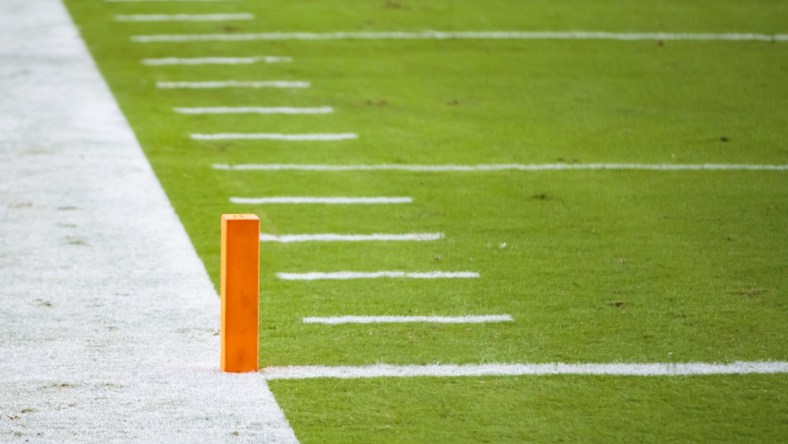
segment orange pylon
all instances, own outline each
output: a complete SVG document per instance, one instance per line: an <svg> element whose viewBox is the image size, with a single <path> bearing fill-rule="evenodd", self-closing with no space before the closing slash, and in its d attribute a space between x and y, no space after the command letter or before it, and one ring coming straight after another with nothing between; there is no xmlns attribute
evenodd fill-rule
<svg viewBox="0 0 788 444"><path fill-rule="evenodd" d="M250 372L258 370L258 317L259 281L260 221L256 215L242 214L224 214L221 219L221 300L220 369L225 372Z"/></svg>

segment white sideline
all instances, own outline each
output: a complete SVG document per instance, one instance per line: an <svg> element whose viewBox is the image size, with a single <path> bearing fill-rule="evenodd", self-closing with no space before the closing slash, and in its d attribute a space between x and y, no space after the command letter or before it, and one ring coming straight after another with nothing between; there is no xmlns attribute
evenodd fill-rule
<svg viewBox="0 0 788 444"><path fill-rule="evenodd" d="M316 234L300 234L276 235L261 233L260 238L261 242L295 243L296 242L364 242L387 241L414 241L418 242L439 240L444 238L443 233L418 233L396 234L336 234L332 233Z"/></svg>
<svg viewBox="0 0 788 444"><path fill-rule="evenodd" d="M432 279L471 279L480 277L479 273L466 271L456 272L435 271L429 272L382 271L370 272L341 271L339 272L322 272L290 273L282 272L276 273L277 277L282 280L304 281L325 280L377 279L386 278Z"/></svg>
<svg viewBox="0 0 788 444"><path fill-rule="evenodd" d="M307 164L212 164L213 169L220 170L243 171L325 171L330 172L353 171L394 171L417 172L483 172L506 171L549 171L602 170L633 170L656 171L788 171L788 165L748 164L626 164L612 163L572 164L558 163L556 164L507 164L443 165L373 164L339 165Z"/></svg>
<svg viewBox="0 0 788 444"><path fill-rule="evenodd" d="M237 64L270 63L288 63L293 61L292 57L272 56L258 56L254 57L203 57L181 58L176 57L154 58L142 59L141 64L149 66L184 65L220 65L224 64L231 65Z"/></svg>
<svg viewBox="0 0 788 444"><path fill-rule="evenodd" d="M433 31L424 31L420 32L329 32L321 33L299 32L240 33L236 34L178 34L136 35L131 37L131 42L142 43L168 42L221 41L264 41L297 40L315 41L328 40L503 40L580 40L651 41L665 40L676 41L744 41L783 42L788 41L788 34L726 33L675 33L657 32L635 33L579 31L459 31L455 32Z"/></svg>
<svg viewBox="0 0 788 444"><path fill-rule="evenodd" d="M334 112L333 108L328 106L318 107L228 107L175 107L174 112L181 114L197 115L212 114L264 114L262 115L275 114L295 115L304 114L329 114Z"/></svg>
<svg viewBox="0 0 788 444"><path fill-rule="evenodd" d="M175 82L165 81L160 81L156 83L157 88L162 89L209 89L232 88L309 88L311 83L304 81L246 81L229 80L225 81L179 81Z"/></svg>
<svg viewBox="0 0 788 444"><path fill-rule="evenodd" d="M136 442L297 442L261 374L226 374L218 372L218 297L180 222L172 210L134 136L59 0L0 0L0 234L0 438L0 442L89 443Z"/></svg>
<svg viewBox="0 0 788 444"><path fill-rule="evenodd" d="M114 20L120 22L192 22L215 21L253 20L255 15L247 13L235 13L233 14L137 14L127 15L119 14L114 16Z"/></svg>
<svg viewBox="0 0 788 444"><path fill-rule="evenodd" d="M216 133L214 134L190 134L190 138L194 140L206 141L215 140L267 140L290 141L333 141L352 140L358 138L357 134L351 133L328 133L306 134L291 134L269 133Z"/></svg>
<svg viewBox="0 0 788 444"><path fill-rule="evenodd" d="M652 363L572 364L568 363L520 364L469 364L401 365L339 366L335 367L323 366L306 366L272 367L262 369L267 380L280 380L326 378L346 379L397 377L463 377L508 376L586 375L603 376L692 376L717 375L780 374L788 373L788 361L755 361L753 362L709 363L698 362L684 363Z"/></svg>
<svg viewBox="0 0 788 444"><path fill-rule="evenodd" d="M475 315L448 317L444 316L350 316L328 317L306 317L302 319L302 323L313 324L337 325L344 324L361 324L384 323L423 323L446 324L471 324L490 323L511 322L515 321L511 315L505 314L503 315Z"/></svg>
<svg viewBox="0 0 788 444"><path fill-rule="evenodd" d="M254 198L230 197L230 202L236 204L319 204L341 205L356 204L398 204L413 203L412 197L264 197Z"/></svg>

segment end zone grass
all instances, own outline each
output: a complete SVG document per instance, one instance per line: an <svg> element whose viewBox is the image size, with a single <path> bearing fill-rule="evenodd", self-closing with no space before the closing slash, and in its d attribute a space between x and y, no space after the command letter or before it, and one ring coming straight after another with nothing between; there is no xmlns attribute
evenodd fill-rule
<svg viewBox="0 0 788 444"><path fill-rule="evenodd" d="M596 171L460 173L353 172L239 172L212 170L211 164L267 163L364 164L592 163L599 162L788 164L785 44L768 42L436 41L387 41L131 43L131 35L294 31L425 30L587 30L655 32L785 32L786 6L772 2L579 2L557 4L534 2L352 2L117 3L66 1L215 283L218 279L218 218L221 213L254 212L267 234L444 232L444 240L426 243L263 244L261 365L334 365L511 362L668 362L788 359L786 318L788 178L785 172L618 172ZM483 378L352 381L273 381L271 385L301 440L308 441L683 441L771 441L788 433L785 375L640 379L604 377ZM514 324L472 325L303 325L302 317L349 315L451 315L511 313ZM274 273L340 270L477 271L480 280L284 282ZM263 196L410 196L414 203L388 206L234 205L228 198ZM187 8L190 13L253 12L258 20L241 23L114 23L113 14L176 13ZM195 141L189 133L359 133L359 139L339 142ZM331 115L178 115L172 108L205 106L332 106ZM160 90L157 81L204 81L229 79L309 81L311 88L280 89ZM262 55L293 57L292 63L225 66L144 66L144 58Z"/></svg>

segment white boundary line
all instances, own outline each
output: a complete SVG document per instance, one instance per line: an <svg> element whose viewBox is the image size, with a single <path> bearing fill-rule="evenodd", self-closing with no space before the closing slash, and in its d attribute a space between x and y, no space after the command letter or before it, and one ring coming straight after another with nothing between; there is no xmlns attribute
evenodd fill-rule
<svg viewBox="0 0 788 444"><path fill-rule="evenodd" d="M788 373L788 361L762 361L746 362L738 361L731 363L641 363L579 364L557 363L533 364L476 364L454 365L450 364L420 365L400 365L340 366L335 367L323 366L306 366L270 367L262 370L267 380L328 378L345 379L395 377L463 377L508 376L584 375L605 376L690 376L715 375L778 374Z"/></svg>
<svg viewBox="0 0 788 444"><path fill-rule="evenodd" d="M635 164L613 163L575 164L560 164L488 164L466 165L421 165L387 164L328 165L322 164L213 164L213 169L220 170L243 171L323 171L330 172L353 171L395 171L418 172L481 172L504 171L548 171L581 170L635 170L658 171L788 171L788 165L750 164Z"/></svg>
<svg viewBox="0 0 788 444"><path fill-rule="evenodd" d="M299 115L330 114L334 112L333 108L328 106L318 107L251 107L248 106L244 107L175 107L174 112L181 114L195 115L214 114L258 114L267 115L274 114Z"/></svg>
<svg viewBox="0 0 788 444"><path fill-rule="evenodd" d="M204 141L219 140L267 140L290 141L334 141L353 140L358 138L358 135L353 133L328 133L306 134L291 134L269 133L216 133L214 134L190 134L190 138L194 140Z"/></svg>
<svg viewBox="0 0 788 444"><path fill-rule="evenodd" d="M455 272L436 271L430 272L381 271L372 272L338 271L340 272L318 272L296 273L286 273L282 272L276 273L277 277L282 280L304 281L325 280L341 280L364 279L397 278L422 279L471 279L480 277L480 273L467 271Z"/></svg>
<svg viewBox="0 0 788 444"><path fill-rule="evenodd" d="M160 3L169 2L185 2L183 3L190 2L237 2L241 0L105 0L105 2L110 3L131 3L154 2L162 2Z"/></svg>
<svg viewBox="0 0 788 444"><path fill-rule="evenodd" d="M788 41L788 34L728 33L674 33L658 32L634 33L574 31L547 31L541 32L519 31L462 31L456 32L424 31L422 32L335 32L317 33L303 32L289 33L285 32L222 34L180 34L136 35L131 37L131 41L139 43L169 42L220 41L263 41L296 40L314 41L327 40L500 40L578 40L653 41L661 40L680 41L748 41L781 42Z"/></svg>
<svg viewBox="0 0 788 444"><path fill-rule="evenodd" d="M423 323L446 324L472 324L489 323L514 322L513 316L506 314L501 315L474 315L447 317L448 316L349 316L327 317L303 317L302 322L308 324L341 325L339 324L366 324L381 323L385 324L394 323Z"/></svg>
<svg viewBox="0 0 788 444"><path fill-rule="evenodd" d="M310 88L310 83L306 81L282 81L278 80L266 81L249 81L228 80L224 81L160 81L156 83L156 87L160 89L209 89L232 88Z"/></svg>
<svg viewBox="0 0 788 444"><path fill-rule="evenodd" d="M298 441L260 373L228 374L219 371L219 299L199 257L155 176L139 144L60 0L1 0L0 5L0 170L0 301L0 441L67 442L221 442L294 443ZM127 221L135 220L133 231L127 229Z"/></svg>
<svg viewBox="0 0 788 444"><path fill-rule="evenodd" d="M260 233L260 242L296 243L294 242L364 242L387 241L413 241L418 242L439 240L444 238L444 233L417 233L395 234L383 234L379 233L371 234L336 234L332 233L316 234L298 234L276 235Z"/></svg>
<svg viewBox="0 0 788 444"><path fill-rule="evenodd" d="M142 59L141 64L148 66L187 65L220 65L224 64L231 65L239 64L268 63L289 63L293 61L292 57L274 56L255 56L253 57L204 57L182 58L174 57L156 58Z"/></svg>
<svg viewBox="0 0 788 444"><path fill-rule="evenodd" d="M119 14L114 16L114 20L118 22L194 22L217 21L254 20L254 15L249 13L233 13L231 14L130 14L132 15Z"/></svg>
<svg viewBox="0 0 788 444"><path fill-rule="evenodd" d="M251 204L255 205L266 204L322 204L337 205L360 204L405 204L413 202L413 198L409 197L304 197L286 197L264 197L254 198L230 197L230 202L236 204Z"/></svg>

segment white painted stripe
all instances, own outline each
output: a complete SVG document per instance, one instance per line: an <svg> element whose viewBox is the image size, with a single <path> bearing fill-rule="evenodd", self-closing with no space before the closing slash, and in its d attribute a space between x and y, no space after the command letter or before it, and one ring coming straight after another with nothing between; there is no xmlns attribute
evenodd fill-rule
<svg viewBox="0 0 788 444"><path fill-rule="evenodd" d="M388 271L366 272L341 271L339 272L318 272L296 273L285 273L281 272L276 274L279 279L284 280L312 281L315 280L340 280L363 279L394 278L427 279L453 279L457 278L461 279L478 278L481 276L476 272L446 272L442 271L422 272Z"/></svg>
<svg viewBox="0 0 788 444"><path fill-rule="evenodd" d="M292 57L270 56L257 56L255 57L205 57L183 58L172 57L143 59L142 64L149 66L178 65L202 65L225 64L229 65L238 64L269 63L287 63L292 62Z"/></svg>
<svg viewBox="0 0 788 444"><path fill-rule="evenodd" d="M217 133L215 134L190 134L190 137L194 140L208 141L213 140L269 140L292 141L336 141L358 139L357 135L353 133L343 133L293 134L267 133Z"/></svg>
<svg viewBox="0 0 788 444"><path fill-rule="evenodd" d="M219 372L219 298L195 249L160 185L137 140L61 0L0 0L0 234L0 442L85 443L221 442L298 443L261 373L236 374ZM128 220L135 220L133 231L128 229Z"/></svg>
<svg viewBox="0 0 788 444"><path fill-rule="evenodd" d="M660 171L788 171L788 165L750 164L633 164L597 163L595 164L489 164L467 165L420 165L386 164L329 165L321 164L214 164L213 168L217 170L228 170L241 171L248 170L271 171L328 171L332 172L347 171L396 171L419 172L479 172L502 171L552 171L575 170L637 170Z"/></svg>
<svg viewBox="0 0 788 444"><path fill-rule="evenodd" d="M241 0L105 0L106 2L111 3L119 3L148 2L236 2Z"/></svg>
<svg viewBox="0 0 788 444"><path fill-rule="evenodd" d="M329 114L334 112L332 107L325 106L323 107L232 107L174 107L176 113L193 115L212 114L285 114L289 115L308 114Z"/></svg>
<svg viewBox="0 0 788 444"><path fill-rule="evenodd" d="M173 82L167 81L160 81L156 83L157 88L164 89L208 89L231 88L306 88L310 87L310 83L305 81L248 81L228 80L226 81L177 81Z"/></svg>
<svg viewBox="0 0 788 444"><path fill-rule="evenodd" d="M235 13L233 14L139 14L125 15L121 14L113 16L115 21L124 22L189 22L212 21L253 20L255 15L248 13Z"/></svg>
<svg viewBox="0 0 788 444"><path fill-rule="evenodd" d="M130 41L141 43L162 42L229 41L316 40L487 40L578 40L655 41L660 40L683 41L752 41L783 42L788 41L788 34L726 33L667 33L657 32L635 33L575 31L548 31L540 32L518 31L475 31L457 32L424 31L420 32L338 32L316 33L303 32L289 33L284 32L223 34L184 34L142 35L132 36Z"/></svg>
<svg viewBox="0 0 788 444"><path fill-rule="evenodd" d="M418 233L396 234L335 234L331 233L317 234L300 234L276 235L261 233L259 239L263 242L293 243L295 242L356 242L379 241L431 241L443 239L444 237L443 233Z"/></svg>
<svg viewBox="0 0 788 444"><path fill-rule="evenodd" d="M476 315L449 317L441 316L350 316L328 317L306 317L302 319L303 323L312 324L324 324L328 325L351 324L392 323L427 323L450 324L467 324L490 323L511 322L515 321L511 315L505 314L503 315Z"/></svg>
<svg viewBox="0 0 788 444"><path fill-rule="evenodd" d="M267 380L287 379L337 378L342 379L394 377L463 377L508 376L577 375L612 376L679 376L712 375L775 374L788 373L788 361L763 361L745 362L739 361L731 363L705 363L701 362L681 363L615 363L605 364L599 363L577 364L555 363L533 364L525 363L521 364L407 365L390 365L382 364L366 366L339 366L335 367L317 366L270 367L262 370Z"/></svg>
<svg viewBox="0 0 788 444"><path fill-rule="evenodd" d="M236 204L332 204L336 205L359 204L396 204L413 203L412 197L267 197L253 198L231 197L230 202Z"/></svg>

